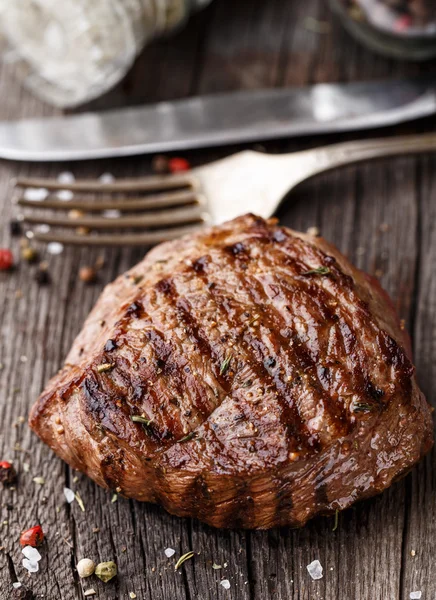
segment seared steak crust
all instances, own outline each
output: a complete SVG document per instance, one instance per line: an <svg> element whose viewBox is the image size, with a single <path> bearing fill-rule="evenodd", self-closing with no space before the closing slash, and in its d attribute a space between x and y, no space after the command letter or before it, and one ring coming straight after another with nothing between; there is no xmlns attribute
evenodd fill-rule
<svg viewBox="0 0 436 600"><path fill-rule="evenodd" d="M29 424L59 456L103 486L119 490L126 496L159 503L175 515L196 517L216 527L266 528L279 525L299 526L315 515L343 509L357 500L378 493L411 468L432 446L432 422L429 408L415 381L407 335L401 328L390 301L377 282L351 266L339 252L321 239L300 234L250 215L154 249L139 265L107 287L75 342L62 371L54 377L32 410Z"/></svg>

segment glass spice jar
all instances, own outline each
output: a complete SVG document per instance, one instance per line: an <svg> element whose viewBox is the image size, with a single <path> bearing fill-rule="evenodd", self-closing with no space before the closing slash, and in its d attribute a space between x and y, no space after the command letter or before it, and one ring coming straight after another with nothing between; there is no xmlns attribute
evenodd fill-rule
<svg viewBox="0 0 436 600"><path fill-rule="evenodd" d="M436 0L330 0L330 4L334 12L338 14L345 27L358 39L374 50L387 56L409 60L424 60L436 56Z"/></svg>
<svg viewBox="0 0 436 600"><path fill-rule="evenodd" d="M46 101L61 107L72 107L97 97L115 85L126 73L139 53L147 42L176 28L185 22L191 12L208 4L212 0L0 0L0 36L8 45L8 60L16 63L24 84Z"/></svg>

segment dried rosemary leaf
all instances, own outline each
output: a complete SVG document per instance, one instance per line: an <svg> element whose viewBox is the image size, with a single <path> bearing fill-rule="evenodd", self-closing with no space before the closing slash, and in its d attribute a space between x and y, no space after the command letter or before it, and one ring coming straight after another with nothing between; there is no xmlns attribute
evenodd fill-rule
<svg viewBox="0 0 436 600"><path fill-rule="evenodd" d="M144 425L148 426L151 424L152 420L145 417L143 416L135 415L131 417L131 420L134 422L140 423Z"/></svg>
<svg viewBox="0 0 436 600"><path fill-rule="evenodd" d="M76 500L78 504L82 511L83 512L85 512L85 507L83 501L80 496L78 492L76 492L75 495Z"/></svg>
<svg viewBox="0 0 436 600"><path fill-rule="evenodd" d="M327 267L321 266L320 267L313 269L307 271L302 273L303 276L314 275L326 275L330 274L331 270Z"/></svg>
<svg viewBox="0 0 436 600"><path fill-rule="evenodd" d="M113 363L104 363L97 366L97 371L100 373L106 372L112 370L115 366L115 364Z"/></svg>
<svg viewBox="0 0 436 600"><path fill-rule="evenodd" d="M332 530L333 532L337 530L338 526L339 515L339 511L340 510L336 509L335 516L334 526Z"/></svg>
<svg viewBox="0 0 436 600"><path fill-rule="evenodd" d="M355 413L363 412L364 413L368 413L373 411L375 407L374 405L366 403L360 402L355 402L352 407L352 411Z"/></svg>
<svg viewBox="0 0 436 600"><path fill-rule="evenodd" d="M193 558L195 553L192 551L189 552L181 556L178 560L175 566L175 571L177 571L183 563L192 558Z"/></svg>
<svg viewBox="0 0 436 600"><path fill-rule="evenodd" d="M229 369L232 358L232 356L230 353L224 360L220 368L220 375L224 375L228 370Z"/></svg>
<svg viewBox="0 0 436 600"><path fill-rule="evenodd" d="M189 441L196 437L196 432L191 432L184 437L179 440L179 443L181 443Z"/></svg>

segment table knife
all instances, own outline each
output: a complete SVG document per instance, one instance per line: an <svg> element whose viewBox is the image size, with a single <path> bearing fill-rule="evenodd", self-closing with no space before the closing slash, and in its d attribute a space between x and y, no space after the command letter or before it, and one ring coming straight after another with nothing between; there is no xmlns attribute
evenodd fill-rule
<svg viewBox="0 0 436 600"><path fill-rule="evenodd" d="M309 87L255 90L195 97L169 102L98 112L91 112L59 117L0 122L0 158L30 161L67 161L136 155L148 153L176 151L270 139L367 129L388 126L434 114L436 110L436 82L429 79L418 79L377 81L343 84L318 84Z"/></svg>

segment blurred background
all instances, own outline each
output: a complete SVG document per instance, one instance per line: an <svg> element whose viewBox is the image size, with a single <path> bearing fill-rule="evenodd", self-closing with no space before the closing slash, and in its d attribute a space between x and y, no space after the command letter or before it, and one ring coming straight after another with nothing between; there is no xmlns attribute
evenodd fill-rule
<svg viewBox="0 0 436 600"><path fill-rule="evenodd" d="M2 59L7 72L46 102L59 107L82 106L97 98L92 108L138 103L164 98L169 99L198 93L348 79L372 76L376 77L403 72L396 62L376 56L394 57L403 61L420 61L436 56L436 6L433 0L311 0L303 2L292 0L254 1L208 0L52 0L0 0L0 33L2 37ZM424 67L411 64L406 70L411 73L433 69L427 62ZM16 88L3 101L15 105Z"/></svg>

